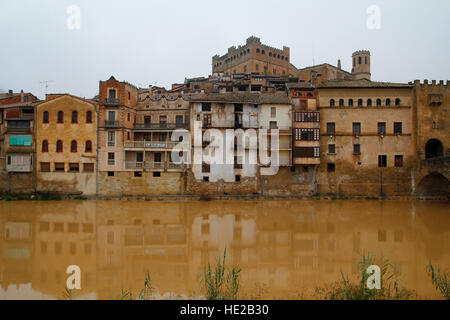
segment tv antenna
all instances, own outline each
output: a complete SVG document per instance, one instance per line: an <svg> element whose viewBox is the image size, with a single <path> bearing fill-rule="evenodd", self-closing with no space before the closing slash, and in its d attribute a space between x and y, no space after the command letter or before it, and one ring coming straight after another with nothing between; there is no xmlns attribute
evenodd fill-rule
<svg viewBox="0 0 450 320"><path fill-rule="evenodd" d="M47 80L39 82L42 84L45 84L45 93L46 95L48 90L49 84L49 83L54 82L53 80Z"/></svg>

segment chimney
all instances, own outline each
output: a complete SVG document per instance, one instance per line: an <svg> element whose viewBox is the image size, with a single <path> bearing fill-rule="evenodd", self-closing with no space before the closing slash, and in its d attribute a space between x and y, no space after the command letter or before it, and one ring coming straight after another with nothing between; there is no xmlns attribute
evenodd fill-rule
<svg viewBox="0 0 450 320"><path fill-rule="evenodd" d="M339 58L337 67L340 71L341 69L341 61Z"/></svg>
<svg viewBox="0 0 450 320"><path fill-rule="evenodd" d="M8 92L8 95L11 96L13 95L13 90L10 89Z"/></svg>

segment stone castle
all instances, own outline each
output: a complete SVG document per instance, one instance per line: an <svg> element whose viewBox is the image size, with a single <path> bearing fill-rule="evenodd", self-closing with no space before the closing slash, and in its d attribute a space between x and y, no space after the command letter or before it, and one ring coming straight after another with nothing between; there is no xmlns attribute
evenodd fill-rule
<svg viewBox="0 0 450 320"><path fill-rule="evenodd" d="M231 47L225 55L212 57L212 76L186 79L183 83L175 84L169 89L157 87L140 88L112 77L99 83L99 95L90 100L67 94L48 94L43 102L31 94L10 92L0 95L0 191L14 193L51 193L88 196L214 195L289 196L306 196L319 195L375 197L449 197L449 83L443 81L396 83L371 81L371 56L369 50L357 51L352 54L352 72L342 70L340 60L336 66L327 63L298 69L290 63L290 48L278 49L262 44L259 38L250 37L244 46ZM186 160L213 144L208 141L185 140L176 134L181 129L193 134L196 124L201 124L204 140L210 131L225 133L230 129L246 133L254 131L270 145L272 133L278 133L279 170L273 175L262 174L268 165L245 161L254 153L246 141L237 136L223 144L235 159L231 164L192 163ZM180 151L181 163L173 159L172 150L181 141L188 142L187 147Z"/></svg>

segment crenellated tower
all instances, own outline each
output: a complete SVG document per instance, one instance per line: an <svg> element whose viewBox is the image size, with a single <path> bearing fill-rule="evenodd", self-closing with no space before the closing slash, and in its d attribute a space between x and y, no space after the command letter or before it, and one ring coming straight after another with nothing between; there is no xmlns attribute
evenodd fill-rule
<svg viewBox="0 0 450 320"><path fill-rule="evenodd" d="M355 80L365 79L370 80L371 80L370 62L370 51L366 50L360 50L362 51L357 51L352 54L352 73Z"/></svg>

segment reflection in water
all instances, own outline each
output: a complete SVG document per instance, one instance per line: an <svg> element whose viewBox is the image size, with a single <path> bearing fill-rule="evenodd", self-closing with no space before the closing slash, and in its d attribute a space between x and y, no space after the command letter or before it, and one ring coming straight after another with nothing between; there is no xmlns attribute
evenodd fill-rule
<svg viewBox="0 0 450 320"><path fill-rule="evenodd" d="M187 295L200 293L199 273L207 261L214 262L227 247L227 262L241 265L244 291L251 297L274 298L309 297L315 286L324 286L339 279L341 271L349 275L358 273L357 262L363 253L370 253L387 258L398 266L402 272L402 282L408 289L415 289L421 298L439 298L426 273L425 266L430 261L444 269L450 268L449 249L450 219L447 202L345 201L280 201L176 202L112 201L3 202L0 207L0 299L25 298L43 299L60 297L67 279L66 268L73 264L80 266L82 273L82 288L79 297L107 299L117 296L122 288L137 291L142 287L147 270L154 280L153 285L161 294L169 293Z"/></svg>

